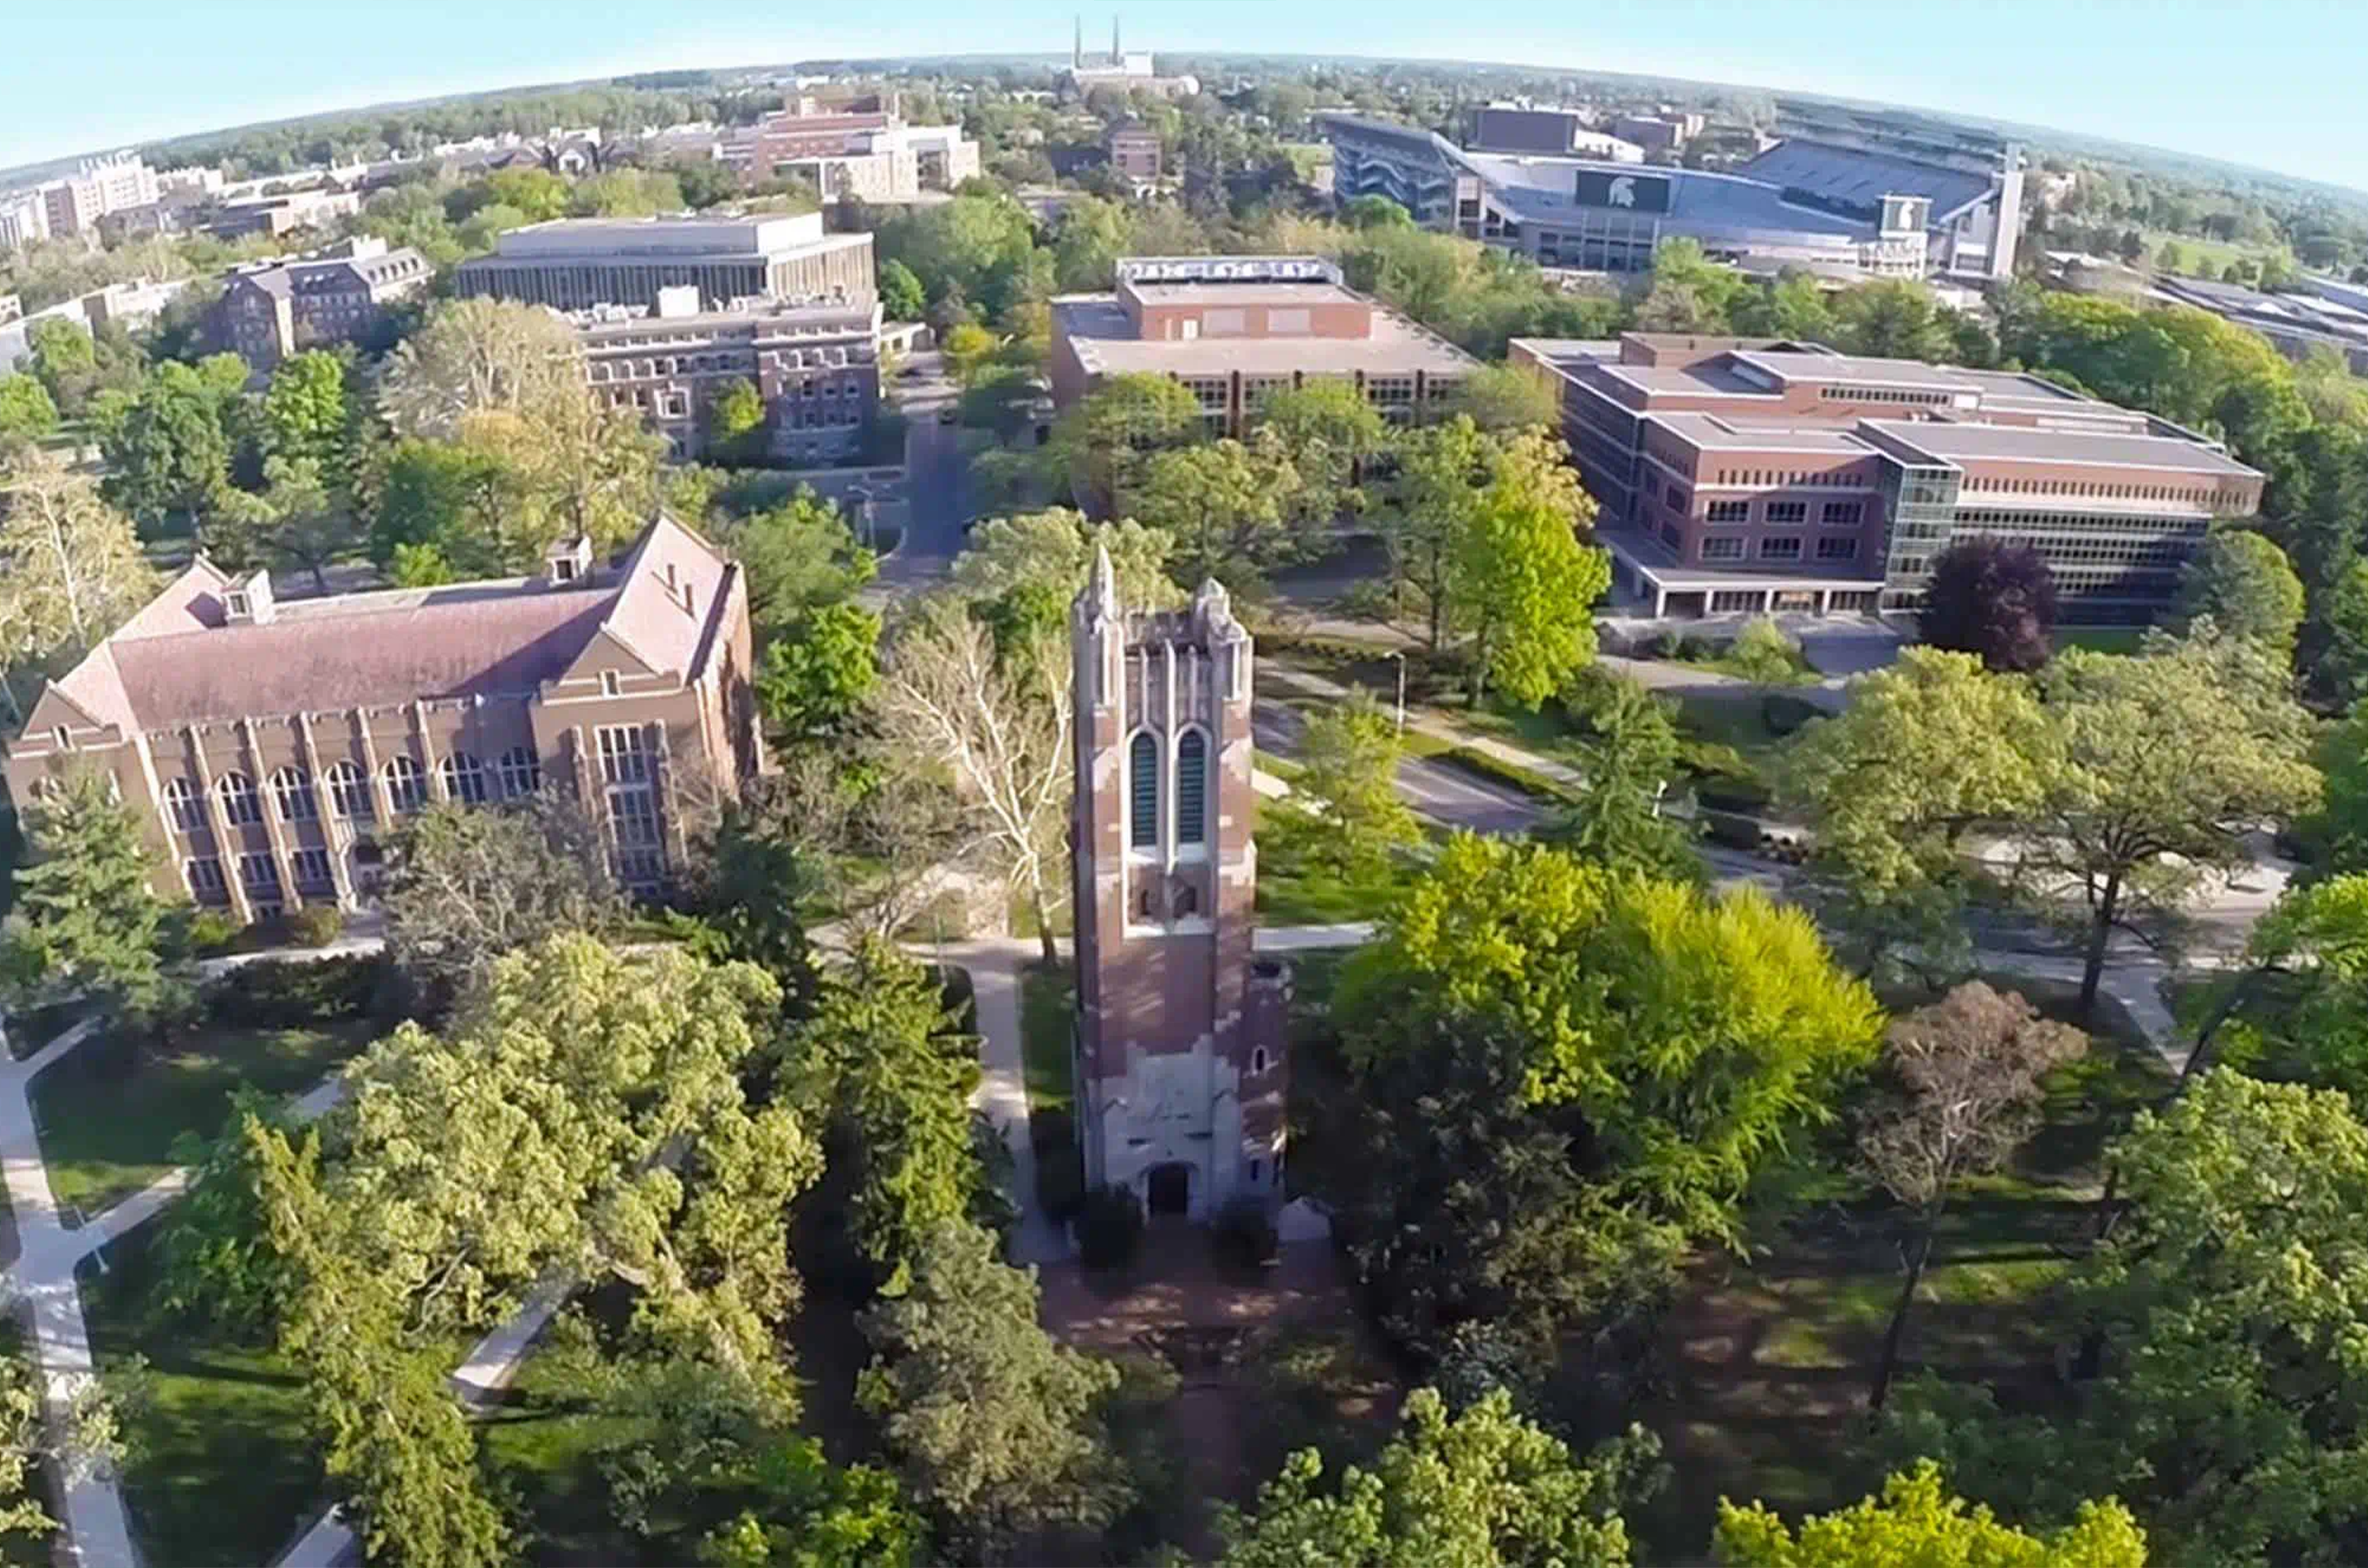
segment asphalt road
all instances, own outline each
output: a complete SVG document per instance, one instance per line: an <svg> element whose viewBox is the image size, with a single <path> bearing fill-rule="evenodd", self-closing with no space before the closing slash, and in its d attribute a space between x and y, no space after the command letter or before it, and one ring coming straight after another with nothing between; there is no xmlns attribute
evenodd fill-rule
<svg viewBox="0 0 2368 1568"><path fill-rule="evenodd" d="M1487 834L1508 835L1528 832L1547 819L1548 812L1525 792L1481 777L1450 762L1411 757L1401 760L1397 772L1398 789L1414 811L1450 826ZM1253 737L1259 750L1287 758L1296 756L1306 724L1302 710L1276 699L1259 699L1253 708Z"/></svg>
<svg viewBox="0 0 2368 1568"><path fill-rule="evenodd" d="M939 423L940 414L954 403L955 391L943 378L941 358L933 351L911 355L905 368L920 369L921 376L892 381L900 408L907 416L906 453L909 515L905 540L882 568L880 584L888 590L906 590L922 586L942 575L963 547L968 505L959 427Z"/></svg>

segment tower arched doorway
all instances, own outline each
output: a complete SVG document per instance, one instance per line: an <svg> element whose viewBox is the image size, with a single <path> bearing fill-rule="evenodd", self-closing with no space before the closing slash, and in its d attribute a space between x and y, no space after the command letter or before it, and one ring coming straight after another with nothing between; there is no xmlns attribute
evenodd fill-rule
<svg viewBox="0 0 2368 1568"><path fill-rule="evenodd" d="M1187 1216L1190 1210L1192 1166L1182 1163L1168 1163L1152 1166L1146 1174L1145 1210L1151 1218Z"/></svg>

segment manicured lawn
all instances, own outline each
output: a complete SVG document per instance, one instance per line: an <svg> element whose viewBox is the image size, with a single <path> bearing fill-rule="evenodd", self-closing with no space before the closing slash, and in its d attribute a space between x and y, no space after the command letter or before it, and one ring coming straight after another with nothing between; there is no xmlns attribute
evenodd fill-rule
<svg viewBox="0 0 2368 1568"><path fill-rule="evenodd" d="M1307 812L1286 802L1262 800L1258 832L1258 862L1256 909L1260 923L1269 926L1331 924L1372 919L1394 901L1403 879L1386 878L1367 881L1348 880L1319 861L1315 843L1320 826Z"/></svg>
<svg viewBox="0 0 2368 1568"><path fill-rule="evenodd" d="M1696 1561L1704 1551L1718 1497L1759 1498L1789 1514L1843 1506L1880 1482L1864 1449L1866 1392L1900 1281L1898 1216L1886 1199L1846 1175L1847 1134L1831 1128L1801 1153L1813 1201L1754 1219L1748 1260L1720 1254L1699 1264L1662 1329L1660 1386L1640 1415L1666 1443L1673 1485L1633 1520L1650 1561ZM1942 1221L1938 1255L1909 1321L1902 1370L1988 1383L2006 1400L2046 1390L2066 1328L2051 1300L2057 1282L2090 1233L2105 1142L2169 1085L2159 1060L2116 1018L2101 1020L2088 1056L2051 1076L2044 1125L2006 1171L1965 1184ZM2066 1016L2072 991L1998 975L1992 983L2022 991L2044 1014ZM1922 998L1886 997L1901 1007Z"/></svg>
<svg viewBox="0 0 2368 1568"><path fill-rule="evenodd" d="M107 1248L108 1273L85 1267L82 1293L94 1351L102 1378L120 1379L135 1355L148 1363L139 1381L145 1396L130 1405L124 1486L136 1536L147 1562L189 1568L257 1564L273 1561L322 1495L322 1470L305 1431L306 1403L300 1376L290 1365L264 1349L234 1342L202 1324L158 1323L149 1313L152 1225Z"/></svg>
<svg viewBox="0 0 2368 1568"><path fill-rule="evenodd" d="M222 1128L235 1091L244 1085L271 1096L301 1094L357 1053L380 1031L376 1023L345 1020L304 1028L206 1027L166 1055L144 1045L101 1040L86 1041L35 1079L31 1093L52 1188L58 1201L92 1216L154 1182L172 1168L174 1142L185 1131L209 1137Z"/></svg>
<svg viewBox="0 0 2368 1568"><path fill-rule="evenodd" d="M1072 1060L1075 1009L1074 972L1065 965L1051 969L1039 965L1030 965L1022 971L1020 1006L1025 1087L1030 1114L1051 1110L1068 1111L1073 1102Z"/></svg>
<svg viewBox="0 0 2368 1568"><path fill-rule="evenodd" d="M2078 647L2106 653L2133 654L2139 651L2146 629L2112 627L2079 627L2076 628L2057 628L2053 636L2054 646L2058 651Z"/></svg>

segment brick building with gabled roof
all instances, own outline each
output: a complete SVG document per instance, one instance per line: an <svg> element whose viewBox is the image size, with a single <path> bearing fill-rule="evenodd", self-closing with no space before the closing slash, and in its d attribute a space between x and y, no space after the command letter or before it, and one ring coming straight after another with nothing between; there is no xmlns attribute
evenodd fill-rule
<svg viewBox="0 0 2368 1568"><path fill-rule="evenodd" d="M201 558L39 699L0 767L17 801L36 801L50 778L79 767L107 770L140 818L155 869L151 885L253 921L305 902L367 903L377 880L384 832L434 801L489 803L556 786L575 795L599 826L618 881L637 892L661 890L683 861L690 801L735 786L765 766L749 682L753 646L742 570L689 529L661 515L616 565L596 564L581 540L555 548L539 576L279 602L265 572L234 578Z"/></svg>

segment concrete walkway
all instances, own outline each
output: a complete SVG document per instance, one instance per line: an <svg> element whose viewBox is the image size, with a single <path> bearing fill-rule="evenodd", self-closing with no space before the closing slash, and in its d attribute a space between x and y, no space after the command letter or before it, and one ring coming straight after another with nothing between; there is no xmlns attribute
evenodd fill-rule
<svg viewBox="0 0 2368 1568"><path fill-rule="evenodd" d="M1073 1253L1065 1230L1043 1211L1038 1200L1034 1154L1030 1135L1021 1000L1022 971L1041 959L1041 947L1032 939L993 937L912 948L913 956L962 968L971 979L980 1034L982 1077L972 1102L1001 1132L1011 1159L1019 1220L1011 1239L1012 1260L1022 1265L1064 1262Z"/></svg>
<svg viewBox="0 0 2368 1568"><path fill-rule="evenodd" d="M94 1245L85 1232L69 1231L62 1221L42 1159L29 1094L31 1079L75 1048L93 1031L95 1020L85 1019L24 1061L0 1061L0 1161L20 1244L19 1257L9 1272L9 1284L21 1307L32 1362L52 1432L67 1430L77 1404L97 1381L74 1268ZM139 1568L127 1513L111 1465L99 1463L56 1474L60 1512L74 1560L85 1568ZM0 1034L0 1058L6 1055L5 1034Z"/></svg>
<svg viewBox="0 0 2368 1568"><path fill-rule="evenodd" d="M75 1273L82 1261L156 1215L185 1193L193 1173L180 1167L77 1228L64 1225L47 1176L29 1095L32 1079L80 1045L97 1028L97 1019L86 1017L23 1062L7 1061L5 1030L0 1030L0 1161L19 1240L19 1257L6 1272L7 1289L22 1308L34 1367L53 1430L67 1426L77 1403L97 1381ZM57 1478L70 1559L85 1568L140 1568L125 1506L112 1466L91 1464ZM342 1097L343 1076L333 1075L293 1103L292 1109L306 1119L322 1113Z"/></svg>
<svg viewBox="0 0 2368 1568"><path fill-rule="evenodd" d="M1406 729L1441 743L1486 756L1508 767L1530 771L1565 787L1575 787L1583 782L1583 775L1567 764L1471 731L1417 708L1409 707L1406 717ZM1326 701L1344 701L1356 695L1355 689L1326 677L1267 663L1259 667L1258 678Z"/></svg>

